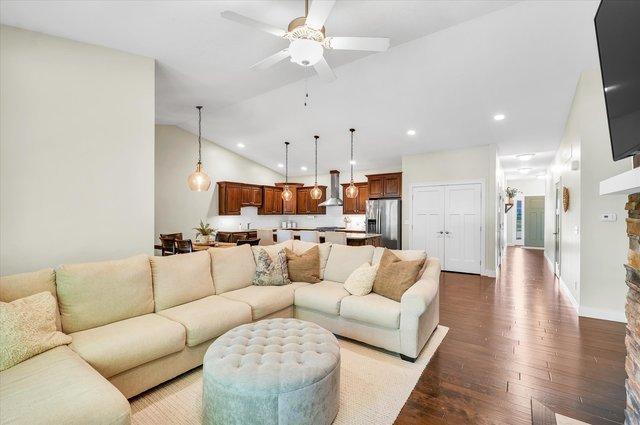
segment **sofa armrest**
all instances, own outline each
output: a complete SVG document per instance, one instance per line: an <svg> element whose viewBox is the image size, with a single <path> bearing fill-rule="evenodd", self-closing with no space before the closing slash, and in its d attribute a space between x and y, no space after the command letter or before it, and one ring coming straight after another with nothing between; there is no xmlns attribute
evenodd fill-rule
<svg viewBox="0 0 640 425"><path fill-rule="evenodd" d="M426 266L421 278L404 293L401 298L401 315L408 314L414 316L418 316L422 315L437 294L438 290L440 271L440 263L438 259L434 258L428 258Z"/></svg>

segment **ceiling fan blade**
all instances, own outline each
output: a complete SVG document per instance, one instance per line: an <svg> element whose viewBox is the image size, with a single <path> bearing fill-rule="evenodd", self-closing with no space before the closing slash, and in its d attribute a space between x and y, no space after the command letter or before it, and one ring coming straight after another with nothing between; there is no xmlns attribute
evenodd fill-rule
<svg viewBox="0 0 640 425"><path fill-rule="evenodd" d="M314 0L311 4L307 17L305 22L307 26L314 29L319 30L323 27L325 22L329 15L335 3L335 0Z"/></svg>
<svg viewBox="0 0 640 425"><path fill-rule="evenodd" d="M258 62L250 67L252 69L256 69L263 70L268 68L272 66L286 58L290 56L288 49L284 49Z"/></svg>
<svg viewBox="0 0 640 425"><path fill-rule="evenodd" d="M341 50L382 51L386 51L389 47L390 38L362 37L329 37L329 44L332 49Z"/></svg>
<svg viewBox="0 0 640 425"><path fill-rule="evenodd" d="M239 14L232 11L224 11L220 13L222 17L229 20L269 33L279 37L283 37L286 33L286 31L282 29L276 27L253 19Z"/></svg>
<svg viewBox="0 0 640 425"><path fill-rule="evenodd" d="M313 66L315 70L321 79L327 82L335 81L336 77L334 73L324 57Z"/></svg>

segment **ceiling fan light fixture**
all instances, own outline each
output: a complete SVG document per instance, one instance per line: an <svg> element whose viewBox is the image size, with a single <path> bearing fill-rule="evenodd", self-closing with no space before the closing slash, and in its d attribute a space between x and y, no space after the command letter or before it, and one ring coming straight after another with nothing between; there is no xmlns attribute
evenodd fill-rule
<svg viewBox="0 0 640 425"><path fill-rule="evenodd" d="M291 61L305 67L312 66L319 62L323 57L324 48L323 48L322 44L316 41L307 39L296 39L291 42L288 50L291 57Z"/></svg>

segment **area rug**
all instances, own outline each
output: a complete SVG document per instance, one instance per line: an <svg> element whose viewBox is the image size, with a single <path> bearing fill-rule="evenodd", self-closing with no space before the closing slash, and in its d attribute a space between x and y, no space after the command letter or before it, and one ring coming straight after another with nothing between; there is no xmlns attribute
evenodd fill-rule
<svg viewBox="0 0 640 425"><path fill-rule="evenodd" d="M340 409L334 425L383 424L393 423L427 365L448 331L447 327L439 325L414 364L400 359L398 355L350 340L339 338L341 349L341 360ZM196 425L201 424L202 366L150 390L131 400L132 420L133 425L158 425L163 424Z"/></svg>

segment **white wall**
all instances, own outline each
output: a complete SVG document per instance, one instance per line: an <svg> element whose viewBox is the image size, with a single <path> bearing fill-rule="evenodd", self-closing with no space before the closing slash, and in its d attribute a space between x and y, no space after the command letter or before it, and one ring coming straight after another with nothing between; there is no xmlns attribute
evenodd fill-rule
<svg viewBox="0 0 640 425"><path fill-rule="evenodd" d="M284 180L284 176L237 154L225 149L206 139L202 139L202 160L204 169L212 180L212 187L207 192L192 192L187 185L187 178L194 170L197 159L197 136L175 126L167 125L156 125L155 176L155 234L157 239L160 233L182 232L187 237L196 237L193 229L201 219L208 222L214 227L220 230L235 230L250 223L252 228L263 227L277 227L282 216L259 216L255 207L243 208L241 216L218 216L218 181L229 181L269 185Z"/></svg>
<svg viewBox="0 0 640 425"><path fill-rule="evenodd" d="M0 182L0 273L4 275L68 263L112 259L143 252L152 254L153 246L154 66L154 60L109 49L9 27L3 25L0 30Z"/></svg>
<svg viewBox="0 0 640 425"><path fill-rule="evenodd" d="M402 157L403 184L403 248L408 249L411 244L411 231L410 227L412 186L423 183L457 182L474 180L484 182L485 220L484 232L485 242L484 273L491 275L495 273L496 225L496 178L497 168L496 164L497 150L495 145L487 145L472 148L433 152Z"/></svg>
<svg viewBox="0 0 640 425"><path fill-rule="evenodd" d="M625 275L622 265L626 260L627 244L624 207L626 200L624 195L598 196L600 181L631 168L631 159L616 162L612 161L601 78L598 70L591 70L581 73L561 144L553 164L550 168L550 177L547 182L545 212L545 255L551 263L554 258L554 232L555 182L569 189L570 199L569 211L561 213L561 271L560 275L562 287L568 292L580 315L620 321L624 321L624 308L626 292ZM615 212L618 216L617 222L600 222L599 214ZM572 161L578 161L578 170L571 170Z"/></svg>
<svg viewBox="0 0 640 425"><path fill-rule="evenodd" d="M508 179L506 183L507 187L517 188L519 192L516 200L520 200L524 203L524 196L545 196L546 186L546 181L535 178L530 178L528 179ZM515 237L516 206L513 206L506 215L507 233L507 242L510 246L516 244ZM547 207L545 202L545 211ZM524 229L524 220L523 222L523 231Z"/></svg>

